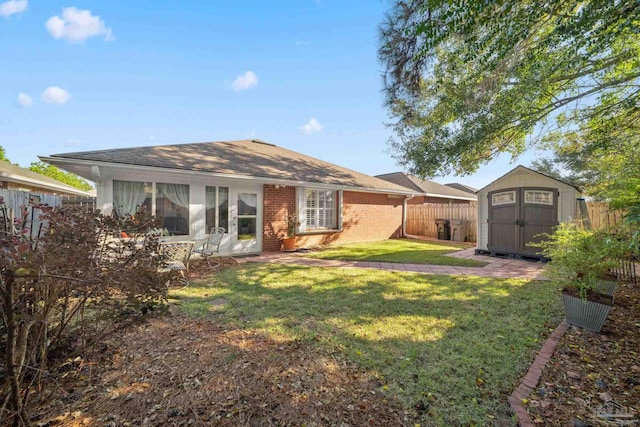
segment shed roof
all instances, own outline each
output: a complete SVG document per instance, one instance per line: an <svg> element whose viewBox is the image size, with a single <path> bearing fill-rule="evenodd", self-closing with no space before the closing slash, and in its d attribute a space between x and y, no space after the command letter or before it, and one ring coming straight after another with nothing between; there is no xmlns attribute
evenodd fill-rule
<svg viewBox="0 0 640 427"><path fill-rule="evenodd" d="M402 172L395 172L386 174L378 175L376 177L405 187L426 196L465 200L473 201L478 200L476 196L468 193L433 181L420 179Z"/></svg>
<svg viewBox="0 0 640 427"><path fill-rule="evenodd" d="M292 181L298 183L314 183L361 189L371 189L400 194L412 194L406 188L365 174L262 141L254 140L223 141L139 147L56 154L42 160L55 164L68 160L97 165L104 164L131 165L144 167L203 172L227 176L253 177L257 178Z"/></svg>
<svg viewBox="0 0 640 427"><path fill-rule="evenodd" d="M510 175L518 172L519 171L525 171L542 176L568 186L575 188L579 192L582 190L574 185L564 181L543 173L524 166L523 165L519 165L514 168L500 177L478 190L477 193L481 192L495 183L505 178Z"/></svg>
<svg viewBox="0 0 640 427"><path fill-rule="evenodd" d="M87 196L92 196L89 192L82 190L46 176L10 163L6 161L0 161L0 181L5 181L34 188L40 188L44 190L56 193Z"/></svg>

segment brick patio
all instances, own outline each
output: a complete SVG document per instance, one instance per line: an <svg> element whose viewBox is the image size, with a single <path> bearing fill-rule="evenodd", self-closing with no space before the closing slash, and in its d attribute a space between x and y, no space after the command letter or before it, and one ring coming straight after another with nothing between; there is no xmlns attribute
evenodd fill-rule
<svg viewBox="0 0 640 427"><path fill-rule="evenodd" d="M238 258L239 262L277 263L319 267L359 268L377 269L389 271L399 271L434 274L470 275L499 278L521 278L535 280L546 280L543 274L544 264L539 262L532 262L523 260L498 258L474 254L475 248L469 248L447 255L453 257L469 259L486 262L486 267L468 267L421 264L350 261L314 259L306 257L304 252L285 253L281 252L266 252L254 257Z"/></svg>

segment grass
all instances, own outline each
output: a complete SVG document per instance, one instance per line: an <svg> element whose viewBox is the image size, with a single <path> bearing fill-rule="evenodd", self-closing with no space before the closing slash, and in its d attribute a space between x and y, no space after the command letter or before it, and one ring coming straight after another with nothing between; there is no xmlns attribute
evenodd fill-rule
<svg viewBox="0 0 640 427"><path fill-rule="evenodd" d="M220 272L216 277L192 282L188 288L172 291L172 297L178 300L180 309L191 316L212 318L231 327L254 329L280 340L302 340L319 346L328 352L337 353L378 376L381 383L380 392L398 395L409 412L416 413L422 426L457 425L509 425L514 423L506 403L508 395L525 372L540 344L539 340L562 318L560 301L553 283L473 277L424 275L360 269L308 268L292 266L250 264Z"/></svg>
<svg viewBox="0 0 640 427"><path fill-rule="evenodd" d="M308 256L314 258L337 260L383 262L427 264L456 266L479 267L486 266L485 262L456 258L444 255L470 246L451 242L446 243L404 239L393 239L384 241L339 245L316 252L312 252Z"/></svg>

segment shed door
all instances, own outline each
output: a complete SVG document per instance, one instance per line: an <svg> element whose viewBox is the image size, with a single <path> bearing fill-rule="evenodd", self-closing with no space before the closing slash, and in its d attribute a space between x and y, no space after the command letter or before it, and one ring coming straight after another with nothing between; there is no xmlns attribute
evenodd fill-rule
<svg viewBox="0 0 640 427"><path fill-rule="evenodd" d="M540 248L527 245L532 242L538 242L542 240L541 233L552 233L554 228L558 223L557 218L558 190L549 188L521 188L521 212L519 253L531 255L535 255L540 252Z"/></svg>
<svg viewBox="0 0 640 427"><path fill-rule="evenodd" d="M488 193L489 205L488 228L489 232L488 241L489 250L498 252L515 253L517 249L516 235L518 230L518 226L516 221L519 217L519 190L516 188L512 188Z"/></svg>
<svg viewBox="0 0 640 427"><path fill-rule="evenodd" d="M550 188L528 188L513 188L490 192L488 196L489 211L488 224L488 247L491 251L529 255L538 255L539 249L535 247L531 247L528 243L540 241L540 237L535 237L542 233L551 233L557 223L557 198L558 190Z"/></svg>

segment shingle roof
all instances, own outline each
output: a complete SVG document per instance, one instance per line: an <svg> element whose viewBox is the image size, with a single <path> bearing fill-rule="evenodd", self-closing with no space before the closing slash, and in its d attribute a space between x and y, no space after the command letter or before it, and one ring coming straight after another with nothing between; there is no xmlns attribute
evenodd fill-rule
<svg viewBox="0 0 640 427"><path fill-rule="evenodd" d="M399 172L380 175L375 176L379 178L402 186L417 192L430 196L435 197L452 198L468 200L478 200L475 196L463 191L432 181L419 179L419 178Z"/></svg>
<svg viewBox="0 0 640 427"><path fill-rule="evenodd" d="M35 188L39 187L48 191L65 194L84 195L89 195L89 192L84 191L54 179L10 163L6 161L0 161L0 181L4 180L15 183Z"/></svg>
<svg viewBox="0 0 640 427"><path fill-rule="evenodd" d="M478 189L461 183L447 183L445 185L459 190L465 192L472 194L477 194L475 193L479 190Z"/></svg>
<svg viewBox="0 0 640 427"><path fill-rule="evenodd" d="M233 175L352 187L366 189L374 189L407 194L407 189L386 181L259 140L238 140L194 143L171 145L138 147L55 154L50 157L51 162L57 159L72 159L92 162L131 165L160 168L206 172L224 175Z"/></svg>

